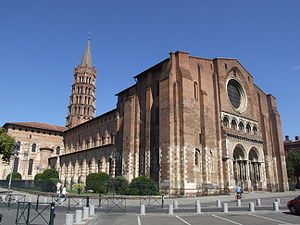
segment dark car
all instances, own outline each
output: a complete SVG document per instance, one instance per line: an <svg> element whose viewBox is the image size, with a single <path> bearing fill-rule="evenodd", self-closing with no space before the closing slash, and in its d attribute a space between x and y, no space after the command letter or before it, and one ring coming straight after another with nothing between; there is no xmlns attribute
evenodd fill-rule
<svg viewBox="0 0 300 225"><path fill-rule="evenodd" d="M288 202L287 206L292 214L300 214L300 194L299 196L289 201Z"/></svg>

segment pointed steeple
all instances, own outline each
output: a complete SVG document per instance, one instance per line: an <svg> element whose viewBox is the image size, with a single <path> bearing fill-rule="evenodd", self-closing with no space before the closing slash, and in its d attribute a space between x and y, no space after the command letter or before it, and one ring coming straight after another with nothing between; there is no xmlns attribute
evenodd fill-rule
<svg viewBox="0 0 300 225"><path fill-rule="evenodd" d="M85 50L84 55L83 57L80 65L83 66L87 66L85 65L92 67L91 51L90 45L90 41L91 37L90 36L90 32L89 34L88 40Z"/></svg>

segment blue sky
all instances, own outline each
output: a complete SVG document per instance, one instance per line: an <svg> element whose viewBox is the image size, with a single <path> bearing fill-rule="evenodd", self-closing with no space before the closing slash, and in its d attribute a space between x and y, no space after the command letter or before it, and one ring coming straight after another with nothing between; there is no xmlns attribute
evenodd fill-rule
<svg viewBox="0 0 300 225"><path fill-rule="evenodd" d="M89 31L92 33L92 53L93 63L97 70L97 116L116 107L115 94L134 83L133 76L161 61L169 56L169 52L180 50L189 52L191 55L208 58L223 57L237 58L253 76L255 83L267 93L272 93L276 98L283 125L283 133L291 136L300 135L299 102L300 96L299 85L300 77L300 1L296 0L281 1L277 0L268 1L244 0L187 1L177 0L113 0L109 1L99 0L60 0L2 0L0 8L0 45L1 89L0 124L7 122L27 122L34 121L60 125L64 125L74 68L81 60Z"/></svg>

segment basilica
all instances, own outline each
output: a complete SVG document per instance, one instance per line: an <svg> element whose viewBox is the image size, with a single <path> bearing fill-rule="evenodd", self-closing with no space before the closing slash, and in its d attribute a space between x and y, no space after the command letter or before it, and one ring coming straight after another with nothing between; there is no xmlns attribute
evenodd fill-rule
<svg viewBox="0 0 300 225"><path fill-rule="evenodd" d="M89 173L106 172L112 177L122 176L130 181L141 175L147 176L159 183L160 192L172 195L194 195L206 192L217 193L224 189L233 190L238 183L246 190L253 191L257 190L284 191L288 190L288 184L282 136L281 120L277 109L275 96L265 93L254 83L252 75L234 58L218 58L210 59L192 56L182 51L173 52L164 60L135 76L135 84L116 94L117 100L115 109L95 117L96 88L95 84L97 73L92 63L91 48L89 39L81 62L74 70L74 76L69 103L66 127L34 123L5 123L4 128L22 144L19 161L20 167L14 166L14 171L22 171L22 176L32 180L35 173L45 170L45 166L58 170L61 180L67 185L83 182ZM29 159L38 159L37 165L32 161L31 169L27 167ZM32 144L35 137L37 143L32 153ZM2 179L8 172L7 168L2 175ZM25 135L27 140L18 140Z"/></svg>

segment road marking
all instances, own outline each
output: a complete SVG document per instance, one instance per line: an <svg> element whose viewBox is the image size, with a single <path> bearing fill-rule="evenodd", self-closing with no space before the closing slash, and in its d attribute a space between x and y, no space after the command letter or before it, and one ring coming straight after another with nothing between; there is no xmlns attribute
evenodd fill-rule
<svg viewBox="0 0 300 225"><path fill-rule="evenodd" d="M212 215L212 216L220 219L223 220L233 223L239 225L243 225L241 224L236 222L222 217L217 216L213 214Z"/></svg>
<svg viewBox="0 0 300 225"><path fill-rule="evenodd" d="M176 216L176 217L186 224L188 225L192 225L177 215Z"/></svg>
<svg viewBox="0 0 300 225"><path fill-rule="evenodd" d="M278 222L284 224L291 224L288 222L286 222L274 219L267 217L261 216L250 214L248 214L255 217L264 219L269 220L274 222Z"/></svg>
<svg viewBox="0 0 300 225"><path fill-rule="evenodd" d="M139 225L141 225L141 221L139 216L137 216L138 224Z"/></svg>

